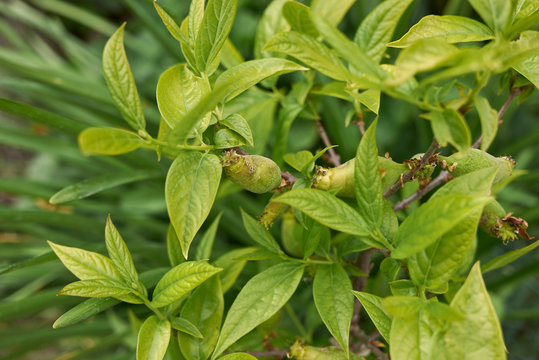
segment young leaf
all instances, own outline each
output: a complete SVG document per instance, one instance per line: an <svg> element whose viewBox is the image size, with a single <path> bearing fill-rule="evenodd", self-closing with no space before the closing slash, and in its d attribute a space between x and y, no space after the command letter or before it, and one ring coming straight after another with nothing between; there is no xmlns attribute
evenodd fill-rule
<svg viewBox="0 0 539 360"><path fill-rule="evenodd" d="M173 318L171 321L171 326L175 329L192 336L198 338L202 339L204 337L198 328L191 322L184 318L179 317L181 318Z"/></svg>
<svg viewBox="0 0 539 360"><path fill-rule="evenodd" d="M102 63L105 80L110 93L113 99L126 122L135 130L141 130L145 128L145 120L135 82L128 62L123 43L125 23L120 26L120 27L111 37L106 44L103 53L103 59Z"/></svg>
<svg viewBox="0 0 539 360"><path fill-rule="evenodd" d="M254 147L253 135L252 134L251 129L247 121L239 114L232 114L223 119L218 122L226 126L238 134L245 139L250 146Z"/></svg>
<svg viewBox="0 0 539 360"><path fill-rule="evenodd" d="M539 56L536 51L535 53L522 59L518 63L513 65L513 68L525 77L539 89ZM533 41L537 42L539 38L539 32L535 31L526 31L520 34L520 39L525 40L532 42ZM535 14L539 14L538 10Z"/></svg>
<svg viewBox="0 0 539 360"><path fill-rule="evenodd" d="M481 265L481 270L483 274L498 269L511 263L539 246L539 240L538 240L522 248L511 251L497 257L491 260L482 266Z"/></svg>
<svg viewBox="0 0 539 360"><path fill-rule="evenodd" d="M369 234L369 229L365 221L356 210L352 208L343 201L324 191L315 189L295 189L278 196L275 200L289 205L303 212L322 224L336 230L359 236L365 236Z"/></svg>
<svg viewBox="0 0 539 360"><path fill-rule="evenodd" d="M162 7L158 5L157 1L154 0L153 4L155 8L163 23L169 32L175 39L181 43L189 43L189 41L182 32L179 26L174 20ZM192 4L197 3L197 1L193 1Z"/></svg>
<svg viewBox="0 0 539 360"><path fill-rule="evenodd" d="M195 56L197 68L200 71L206 73L207 76L211 75L211 65L218 58L220 50L228 36L233 24L237 6L237 0L209 0L203 16L202 22L198 31L195 44ZM195 25L190 23L189 26Z"/></svg>
<svg viewBox="0 0 539 360"><path fill-rule="evenodd" d="M481 17L489 27L497 33L503 33L511 23L513 11L513 1L501 0L467 0L470 4Z"/></svg>
<svg viewBox="0 0 539 360"><path fill-rule="evenodd" d="M433 347L433 338L435 334L441 327L438 321L425 311L418 311L409 316L394 318L392 323L389 342L390 354L392 360L427 359L433 358L433 354L436 354L438 350Z"/></svg>
<svg viewBox="0 0 539 360"><path fill-rule="evenodd" d="M171 330L170 322L167 320L160 320L154 315L152 315L146 319L140 328L137 341L136 358L138 360L160 360L164 358L170 340Z"/></svg>
<svg viewBox="0 0 539 360"><path fill-rule="evenodd" d="M106 279L93 279L91 280L85 280L73 282L69 284L59 291L57 295L65 295L97 298L114 297L130 293L133 289L118 281Z"/></svg>
<svg viewBox="0 0 539 360"><path fill-rule="evenodd" d="M391 317L388 315L382 307L382 298L375 295L363 292L356 291L352 291L352 292L360 302L378 330L384 339L389 342L390 338L389 337L392 321Z"/></svg>
<svg viewBox="0 0 539 360"><path fill-rule="evenodd" d="M204 16L204 12L205 0L193 0L190 5L188 17L188 33L189 39L191 44L195 44L198 33L199 35L201 25L203 21Z"/></svg>
<svg viewBox="0 0 539 360"><path fill-rule="evenodd" d="M198 328L203 336L203 338L196 337L183 333L178 333L178 339L182 353L187 360L207 359L213 350L219 336L219 332L223 314L224 306L223 293L219 277L221 276L214 276L199 286L187 300L182 309L181 318L188 320Z"/></svg>
<svg viewBox="0 0 539 360"><path fill-rule="evenodd" d="M390 296L382 299L382 307L386 313L394 318L403 317L407 317L416 313L422 309L426 302L427 301L423 299L415 296Z"/></svg>
<svg viewBox="0 0 539 360"><path fill-rule="evenodd" d="M209 278L222 270L211 265L203 261L189 261L181 264L175 267L165 274L157 284L154 290L152 300L152 305L156 307L162 307L171 303L179 299Z"/></svg>
<svg viewBox="0 0 539 360"><path fill-rule="evenodd" d="M340 0L337 7L334 3L329 2L326 0L313 0L311 6L312 12L318 14L326 19L328 23L335 26L338 25L350 7L354 4L355 0Z"/></svg>
<svg viewBox="0 0 539 360"><path fill-rule="evenodd" d="M274 266L256 275L248 281L240 292L231 306L225 320L216 346L211 359L214 359L230 346L246 334L277 312L289 299L295 291L303 275L304 267L300 264L290 262L286 262Z"/></svg>
<svg viewBox="0 0 539 360"><path fill-rule="evenodd" d="M496 135L498 127L498 113L493 109L491 107L488 100L483 97L477 96L474 101L481 123L482 135L481 150L486 151L494 139Z"/></svg>
<svg viewBox="0 0 539 360"><path fill-rule="evenodd" d="M377 121L375 120L370 126L361 140L357 150L354 167L354 186L357 203L358 203L359 213L373 230L379 227L383 218L382 214L384 210L385 200L383 196L382 183L379 166L378 153L376 142L376 131Z"/></svg>
<svg viewBox="0 0 539 360"><path fill-rule="evenodd" d="M139 282L137 273L130 253L122 237L112 222L109 214L107 218L107 221L105 229L105 237L106 245L110 258L126 284L134 284L132 286Z"/></svg>
<svg viewBox="0 0 539 360"><path fill-rule="evenodd" d="M361 49L365 51L367 55L377 63L380 63L386 50L387 44L391 39L395 29L401 17L413 0L386 0L381 3L365 17L358 29L355 36L354 41Z"/></svg>
<svg viewBox="0 0 539 360"><path fill-rule="evenodd" d="M156 98L159 110L164 120L171 129L183 126L182 120L184 116L196 106L202 97L208 93L209 89L205 81L201 78L196 76L188 69L186 64L180 64L167 69L160 77L157 85ZM208 125L211 115L208 111L199 121L198 132L202 133Z"/></svg>
<svg viewBox="0 0 539 360"><path fill-rule="evenodd" d="M196 233L208 215L215 198L220 181L222 171L219 159L216 155L185 151L179 154L170 167L165 184L165 196L169 215L181 245L183 255L187 259L190 245Z"/></svg>
<svg viewBox="0 0 539 360"><path fill-rule="evenodd" d="M259 21L254 41L254 55L255 59L258 59L266 57L273 57L274 55L268 52L264 52L262 49L268 40L274 35L278 33L288 31L290 27L284 18L282 12L283 5L290 0L273 0L266 8Z"/></svg>
<svg viewBox="0 0 539 360"><path fill-rule="evenodd" d="M416 41L423 39L436 39L450 44L454 43L480 41L489 40L494 38L493 32L485 25L475 20L461 16L446 15L442 16L434 15L429 15L424 17L416 24L404 35L399 39L388 44L388 46L400 48L409 46Z"/></svg>
<svg viewBox="0 0 539 360"><path fill-rule="evenodd" d="M143 140L134 133L126 130L111 128L102 128L92 127L84 130L79 134L78 141L79 146L83 154L88 155L117 155L127 153L135 150L144 144Z"/></svg>
<svg viewBox="0 0 539 360"><path fill-rule="evenodd" d="M293 30L298 32L303 33L314 38L318 37L318 32L315 27L310 18L310 8L298 2L294 1L287 1L283 6L282 13L284 17Z"/></svg>
<svg viewBox="0 0 539 360"><path fill-rule="evenodd" d="M456 226L462 220L475 211L482 208L490 199L486 197L478 197L460 194L446 195L435 198L422 205L407 218L401 225L395 236L394 241L398 247L391 253L392 258L402 259L414 254L425 248Z"/></svg>
<svg viewBox="0 0 539 360"><path fill-rule="evenodd" d="M48 241L49 246L50 246L67 269L72 272L75 276L81 280L104 279L116 280L122 282L122 277L110 259L100 254L76 248L59 245Z"/></svg>
<svg viewBox="0 0 539 360"><path fill-rule="evenodd" d="M212 223L208 228L204 234L197 247L195 255L195 260L205 260L210 259L214 241L218 227L222 214L222 212L217 216Z"/></svg>
<svg viewBox="0 0 539 360"><path fill-rule="evenodd" d="M329 331L345 351L348 357L348 349L350 324L352 319L354 304L352 293L352 284L345 270L339 264L335 263L334 264L321 266L317 271L314 278L313 287L313 296L316 307L324 323Z"/></svg>
<svg viewBox="0 0 539 360"><path fill-rule="evenodd" d="M262 224L254 219L250 216L241 208L241 213L244 226L247 232L254 241L268 250L277 254L281 252L280 248L278 244L268 230L265 229Z"/></svg>
<svg viewBox="0 0 539 360"><path fill-rule="evenodd" d="M457 110L451 109L446 109L441 112L431 112L422 116L431 121L432 129L435 137L441 146L445 146L449 143L453 145L459 151L463 151L467 149L471 146L471 132L464 118Z"/></svg>

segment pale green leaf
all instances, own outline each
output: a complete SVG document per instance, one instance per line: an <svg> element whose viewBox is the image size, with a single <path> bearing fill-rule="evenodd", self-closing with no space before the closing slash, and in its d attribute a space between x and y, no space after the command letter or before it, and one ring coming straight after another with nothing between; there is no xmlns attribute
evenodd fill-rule
<svg viewBox="0 0 539 360"><path fill-rule="evenodd" d="M467 0L470 4L481 17L489 27L497 33L503 33L511 23L513 11L513 1L503 0Z"/></svg>
<svg viewBox="0 0 539 360"><path fill-rule="evenodd" d="M357 149L354 165L354 188L360 216L365 220L372 230L378 228L382 222L385 200L382 194L382 182L379 165L377 144L376 143L376 133L377 119L369 127L362 138Z"/></svg>
<svg viewBox="0 0 539 360"><path fill-rule="evenodd" d="M486 151L494 139L496 135L498 128L498 120L499 120L497 111L492 109L487 99L483 97L477 96L474 101L481 123L482 135L481 150Z"/></svg>
<svg viewBox="0 0 539 360"><path fill-rule="evenodd" d="M59 245L48 241L48 243L67 269L72 272L75 276L81 280L102 279L110 279L122 282L121 274L116 270L112 261L108 258L100 254L76 248Z"/></svg>
<svg viewBox="0 0 539 360"><path fill-rule="evenodd" d="M384 339L389 342L390 338L389 337L392 321L392 319L385 311L382 307L382 298L375 295L363 292L355 291L351 291L358 299L365 310Z"/></svg>
<svg viewBox="0 0 539 360"><path fill-rule="evenodd" d="M368 56L372 58L376 63L380 63L386 50L387 44L391 39L395 29L401 17L413 0L386 0L381 3L365 17L358 29L355 36L354 41L358 46L366 52Z"/></svg>
<svg viewBox="0 0 539 360"><path fill-rule="evenodd" d="M221 62L225 68L229 69L230 68L238 65L246 61L243 56L230 40L227 38L221 50Z"/></svg>
<svg viewBox="0 0 539 360"><path fill-rule="evenodd" d="M463 151L471 146L471 132L463 116L456 109L444 109L446 110L433 112L423 115L423 117L431 121L432 130L436 139L441 146L445 146L449 143L454 146L459 151Z"/></svg>
<svg viewBox="0 0 539 360"><path fill-rule="evenodd" d="M107 42L104 49L102 62L103 72L107 86L112 97L123 117L130 126L137 131L145 128L145 120L135 82L128 62L123 43L125 23L120 26L120 27L111 37Z"/></svg>
<svg viewBox="0 0 539 360"><path fill-rule="evenodd" d="M129 131L113 128L100 128L94 127L83 130L78 137L78 142L81 152L86 155L117 155L127 153L137 149L144 144L143 140L134 133Z"/></svg>
<svg viewBox="0 0 539 360"><path fill-rule="evenodd" d="M382 299L382 307L386 313L394 318L411 316L420 311L427 301L416 296L390 296Z"/></svg>
<svg viewBox="0 0 539 360"><path fill-rule="evenodd" d="M208 228L201 239L198 246L197 245L195 256L195 260L206 260L210 259L213 246L219 224L222 215L222 211L214 220Z"/></svg>
<svg viewBox="0 0 539 360"><path fill-rule="evenodd" d="M167 69L160 77L157 85L156 96L158 107L163 119L171 129L184 126L182 120L186 114L196 106L203 96L210 91L204 80L196 76L189 70L185 64L180 64ZM209 123L211 114L208 111L197 123L196 132L201 133L205 130Z"/></svg>
<svg viewBox="0 0 539 360"><path fill-rule="evenodd" d="M187 258L190 245L195 235L208 215L214 201L220 181L222 170L219 159L216 155L196 152L182 152L173 162L168 173L165 185L165 194L169 216L179 239L184 257Z"/></svg>
<svg viewBox="0 0 539 360"><path fill-rule="evenodd" d="M518 62L518 63L513 65L513 68L529 80L537 88L539 88L539 56L536 51ZM539 36L539 32L535 31L526 31L521 34L520 38L527 41L531 42L533 41L538 42Z"/></svg>
<svg viewBox="0 0 539 360"><path fill-rule="evenodd" d="M189 40L191 44L195 44L204 16L204 12L205 0L193 0L190 5L188 17L188 32Z"/></svg>
<svg viewBox="0 0 539 360"><path fill-rule="evenodd" d="M524 18L528 17L534 14L538 13L539 7L539 0L518 0L514 6L514 17L515 21Z"/></svg>
<svg viewBox="0 0 539 360"><path fill-rule="evenodd" d="M493 32L485 25L475 20L461 16L446 15L442 16L434 15L429 15L424 17L405 34L399 40L389 43L388 46L400 48L409 46L416 41L423 39L435 39L447 43L454 43L480 41L489 40L494 38Z"/></svg>
<svg viewBox="0 0 539 360"><path fill-rule="evenodd" d="M237 147L241 146L246 145L247 141L241 136L237 133L229 129L220 129L215 133L214 138L215 149L228 149L233 147Z"/></svg>
<svg viewBox="0 0 539 360"><path fill-rule="evenodd" d="M339 264L335 263L330 265L324 265L318 268L315 275L313 285L313 296L316 307L324 323L329 331L338 342L348 355L349 331L353 313L354 301L352 293L352 284L345 270Z"/></svg>
<svg viewBox="0 0 539 360"><path fill-rule="evenodd" d="M399 279L401 280L390 281L389 284L392 295L397 296L401 296L410 297L417 296L418 292L417 287L413 281L405 279ZM400 269L400 266L397 268Z"/></svg>
<svg viewBox="0 0 539 360"><path fill-rule="evenodd" d="M256 275L247 282L238 295L229 310L225 320L216 346L212 358L213 360L231 345L253 329L276 313L289 299L295 291L303 275L304 267L300 264L288 262L276 265Z"/></svg>
<svg viewBox="0 0 539 360"><path fill-rule="evenodd" d="M220 50L228 36L233 24L237 7L237 0L209 0L205 10L201 24L197 34L195 45L195 58L198 71L205 72L208 77L211 73L212 64L218 58ZM194 25L190 23L189 26Z"/></svg>
<svg viewBox="0 0 539 360"><path fill-rule="evenodd" d="M538 240L522 248L517 249L506 253L495 258L491 260L487 263L480 267L483 274L500 268L509 264L533 250L539 246L539 240Z"/></svg>
<svg viewBox="0 0 539 360"><path fill-rule="evenodd" d="M424 249L453 228L471 213L483 207L490 199L486 197L479 197L459 194L441 196L430 200L422 205L407 218L400 226L395 236L394 241L397 246L395 250L391 252L391 256L397 259L402 259L410 256Z"/></svg>
<svg viewBox="0 0 539 360"><path fill-rule="evenodd" d="M338 5L330 1L324 0L313 0L311 6L312 12L317 14L323 17L332 25L336 25L340 23L342 19L345 15L350 7L354 4L355 0L340 0Z"/></svg>
<svg viewBox="0 0 539 360"><path fill-rule="evenodd" d="M245 139L250 146L254 146L254 142L253 137L250 126L246 120L239 114L232 114L221 120L219 122L234 131Z"/></svg>
<svg viewBox="0 0 539 360"><path fill-rule="evenodd" d="M175 39L181 43L189 43L189 41L182 32L179 26L174 20L162 7L158 5L157 1L153 2L155 8L163 23L169 32ZM193 1L194 4L198 1Z"/></svg>
<svg viewBox="0 0 539 360"><path fill-rule="evenodd" d="M123 239L111 220L110 214L108 215L105 230L105 239L107 250L111 260L126 284L131 284L135 285L139 282L138 275L133 262L132 257Z"/></svg>
<svg viewBox="0 0 539 360"><path fill-rule="evenodd" d="M200 331L193 323L186 319L181 317L179 318L173 318L171 321L171 326L175 329L192 336L196 338L204 339L203 335Z"/></svg>
<svg viewBox="0 0 539 360"><path fill-rule="evenodd" d="M162 307L171 303L179 299L209 278L222 270L211 265L203 261L189 261L178 265L165 274L157 284L154 290L152 300L152 305L156 307Z"/></svg>
<svg viewBox="0 0 539 360"><path fill-rule="evenodd" d="M390 343L389 341L390 355L392 360L419 360L436 358L435 354L438 354L439 350L433 347L433 339L437 331L442 330L439 321L435 320L430 314L425 311L418 311L407 317L397 317L393 319L390 335Z"/></svg>
<svg viewBox="0 0 539 360"><path fill-rule="evenodd" d="M171 328L169 320L161 320L154 315L152 315L146 319L140 328L137 341L136 358L138 360L160 360L164 358L169 343L171 332Z"/></svg>
<svg viewBox="0 0 539 360"><path fill-rule="evenodd" d="M283 5L290 0L274 0L267 6L259 20L254 42L254 55L255 59L258 59L266 57L272 57L276 55L262 50L267 41L274 35L278 33L288 31L290 27L282 14Z"/></svg>
<svg viewBox="0 0 539 360"><path fill-rule="evenodd" d="M264 228L264 226L249 215L241 208L241 213L243 224L247 232L252 239L260 245L266 249L272 252L277 254L281 253L281 249L276 241L267 229Z"/></svg>
<svg viewBox="0 0 539 360"><path fill-rule="evenodd" d="M380 101L381 91L377 89L370 89L362 92L350 91L346 91L345 94L347 94L354 99L354 100L367 107L369 110L378 115L380 105ZM332 96L339 94L337 93L332 93ZM345 100L349 101L348 96Z"/></svg>
<svg viewBox="0 0 539 360"><path fill-rule="evenodd" d="M183 333L178 333L178 339L182 353L187 360L206 360L211 354L217 342L224 309L223 293L218 275L209 279L196 289L188 299L182 309L181 317L189 321L197 327L203 336L203 338L196 337Z"/></svg>
<svg viewBox="0 0 539 360"><path fill-rule="evenodd" d="M288 1L283 5L282 13L284 17L293 30L311 36L315 38L319 35L315 27L310 18L310 8L298 2L294 1Z"/></svg>
<svg viewBox="0 0 539 360"><path fill-rule="evenodd" d="M133 289L127 286L123 283L115 280L105 279L93 279L91 280L87 280L77 281L69 284L59 291L57 295L64 295L97 298L114 297L130 293Z"/></svg>
<svg viewBox="0 0 539 360"><path fill-rule="evenodd" d="M343 201L324 191L315 189L295 189L278 196L275 200L289 205L303 212L322 224L336 230L359 236L365 236L369 234L369 228L359 213Z"/></svg>

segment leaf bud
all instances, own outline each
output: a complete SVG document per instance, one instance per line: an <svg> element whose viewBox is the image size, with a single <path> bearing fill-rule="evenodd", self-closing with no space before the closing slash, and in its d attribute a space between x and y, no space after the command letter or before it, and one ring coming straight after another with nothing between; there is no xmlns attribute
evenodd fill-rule
<svg viewBox="0 0 539 360"><path fill-rule="evenodd" d="M241 186L247 190L254 193L266 193L278 187L281 182L281 171L278 165L272 159L257 155L241 155L232 150L225 152L221 162L229 179L233 182Z"/></svg>

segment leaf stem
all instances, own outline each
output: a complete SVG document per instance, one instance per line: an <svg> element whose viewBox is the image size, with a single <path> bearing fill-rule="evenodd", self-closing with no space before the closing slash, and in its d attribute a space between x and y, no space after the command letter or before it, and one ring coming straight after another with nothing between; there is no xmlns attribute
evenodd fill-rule
<svg viewBox="0 0 539 360"><path fill-rule="evenodd" d="M323 126L322 122L319 120L314 121L316 122L317 129L323 142L326 147L328 147L329 161L331 163L335 166L337 166L341 165L340 158L340 157L335 151L332 146L331 142L325 129Z"/></svg>
<svg viewBox="0 0 539 360"><path fill-rule="evenodd" d="M146 306L152 311L162 320L166 320L167 318L162 312L151 304L147 297L143 296L139 293L137 291L136 295L140 297L143 301Z"/></svg>
<svg viewBox="0 0 539 360"><path fill-rule="evenodd" d="M188 150L199 150L203 151L208 150L212 150L216 148L212 145L187 145L173 144L166 142L158 140L150 136L144 139L149 142L151 144L159 145L165 147L177 149Z"/></svg>

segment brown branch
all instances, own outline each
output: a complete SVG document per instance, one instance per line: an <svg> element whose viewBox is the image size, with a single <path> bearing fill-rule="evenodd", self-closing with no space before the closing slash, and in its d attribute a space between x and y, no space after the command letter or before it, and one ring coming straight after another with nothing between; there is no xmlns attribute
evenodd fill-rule
<svg viewBox="0 0 539 360"><path fill-rule="evenodd" d="M402 210L408 207L408 205L414 201L421 199L423 196L439 185L450 180L452 176L447 170L443 170L437 177L430 182L423 188L418 190L407 198L397 203L392 207L395 212Z"/></svg>
<svg viewBox="0 0 539 360"><path fill-rule="evenodd" d="M316 125L321 138L326 147L328 147L332 146L331 142L325 130L321 121L320 120L316 120ZM340 158L340 157L335 151L333 148L329 148L328 151L328 161L334 165L334 166L338 166L341 165Z"/></svg>
<svg viewBox="0 0 539 360"><path fill-rule="evenodd" d="M433 139L431 144L425 153L420 160L419 164L407 172L402 175L389 189L384 192L383 196L387 199L400 190L405 183L413 180L418 171L420 171L424 166L428 165L436 151L440 146L436 139Z"/></svg>

